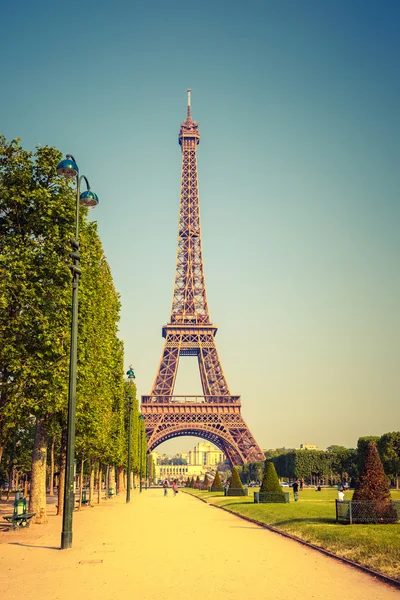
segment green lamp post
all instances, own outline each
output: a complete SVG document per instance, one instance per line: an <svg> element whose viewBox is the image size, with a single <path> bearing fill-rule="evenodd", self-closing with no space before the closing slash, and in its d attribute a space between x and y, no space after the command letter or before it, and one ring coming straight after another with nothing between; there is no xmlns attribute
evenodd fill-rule
<svg viewBox="0 0 400 600"><path fill-rule="evenodd" d="M79 168L73 156L68 154L65 159L60 162L57 167L57 173L69 179L76 179L76 205L75 238L70 239L72 251L70 255L73 263L70 267L72 274L72 308L69 377L68 400L66 468L63 510L63 518L61 542L61 549L69 549L72 545L72 515L74 508L74 474L75 440L76 398L76 383L78 328L78 299L79 277L81 273L79 265L80 261L79 246L79 210L81 205L91 209L99 203L98 196L90 190L89 182L84 175L79 176ZM88 189L81 194L80 187L83 178Z"/></svg>
<svg viewBox="0 0 400 600"><path fill-rule="evenodd" d="M128 409L129 409L128 432L128 449L127 472L127 482L126 499L126 503L130 503L131 479L131 445L132 423L132 417L133 401L132 386L135 375L131 364L127 373L128 380L130 384L131 392Z"/></svg>

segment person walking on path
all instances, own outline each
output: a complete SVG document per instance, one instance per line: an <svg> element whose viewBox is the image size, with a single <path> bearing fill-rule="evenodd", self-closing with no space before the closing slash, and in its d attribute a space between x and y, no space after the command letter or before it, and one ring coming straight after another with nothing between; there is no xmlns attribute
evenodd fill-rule
<svg viewBox="0 0 400 600"><path fill-rule="evenodd" d="M175 497L178 491L178 487L177 480L174 480L172 485L173 493L174 493L174 497Z"/></svg>
<svg viewBox="0 0 400 600"><path fill-rule="evenodd" d="M299 483L297 479L296 479L293 484L293 488L294 498L295 501L298 501L298 497Z"/></svg>
<svg viewBox="0 0 400 600"><path fill-rule="evenodd" d="M164 496L165 498L168 494L168 488L169 486L168 481L166 478L163 485L164 492Z"/></svg>

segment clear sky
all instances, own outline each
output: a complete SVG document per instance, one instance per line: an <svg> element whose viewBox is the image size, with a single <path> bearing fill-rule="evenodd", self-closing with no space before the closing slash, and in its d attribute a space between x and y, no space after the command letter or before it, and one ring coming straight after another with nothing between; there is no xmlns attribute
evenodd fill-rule
<svg viewBox="0 0 400 600"><path fill-rule="evenodd" d="M192 115L199 122L201 138L198 159L204 262L210 317L219 327L216 343L231 392L242 396L242 414L262 448L298 447L300 443L342 444L353 448L359 437L400 429L400 278L399 111L400 3L394 1L247 0L113 2L83 0L74 4L20 0L4 7L0 26L2 53L0 129L8 139L19 137L26 148L48 144L74 156L101 202L93 212L122 302L120 334L125 343L126 365L134 364L139 395L150 393L163 346L160 327L169 320L175 271L181 159L177 135L186 113L186 88L192 88ZM175 393L192 394L201 391L196 359L182 359ZM158 451L183 451L194 445L194 440L179 438L159 447Z"/></svg>

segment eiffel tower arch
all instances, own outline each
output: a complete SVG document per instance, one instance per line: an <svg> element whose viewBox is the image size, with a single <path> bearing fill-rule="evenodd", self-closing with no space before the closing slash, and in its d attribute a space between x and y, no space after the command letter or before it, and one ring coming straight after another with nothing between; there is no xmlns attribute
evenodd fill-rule
<svg viewBox="0 0 400 600"><path fill-rule="evenodd" d="M190 90L188 90L187 116L180 129L179 137L182 153L178 246L174 289L170 322L161 329L165 344L150 396L142 396L141 411L145 418L149 452L165 441L178 436L194 435L212 442L226 455L231 465L240 465L248 462L264 460L264 455L251 433L242 416L240 396L231 395L219 358L215 342L217 328L210 320L207 301L203 267L197 165L197 148L200 138L197 123L193 121L191 114ZM197 356L203 396L174 396L174 389L180 356Z"/></svg>

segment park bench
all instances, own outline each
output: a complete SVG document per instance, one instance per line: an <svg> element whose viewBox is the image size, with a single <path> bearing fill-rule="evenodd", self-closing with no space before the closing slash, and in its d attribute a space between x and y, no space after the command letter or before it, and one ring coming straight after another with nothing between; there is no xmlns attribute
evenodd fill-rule
<svg viewBox="0 0 400 600"><path fill-rule="evenodd" d="M13 530L15 530L24 527L29 527L30 523L30 519L34 517L36 513L29 514L25 512L26 513L19 514L7 515L3 516L3 519L12 524Z"/></svg>
<svg viewBox="0 0 400 600"><path fill-rule="evenodd" d="M21 528L28 528L30 524L30 520L34 517L36 513L28 513L26 507L26 498L19 498L20 492L15 492L16 496L14 503L14 510L12 515L7 515L3 516L3 519L12 525L14 531L15 530Z"/></svg>

